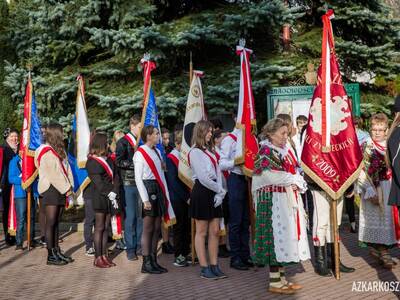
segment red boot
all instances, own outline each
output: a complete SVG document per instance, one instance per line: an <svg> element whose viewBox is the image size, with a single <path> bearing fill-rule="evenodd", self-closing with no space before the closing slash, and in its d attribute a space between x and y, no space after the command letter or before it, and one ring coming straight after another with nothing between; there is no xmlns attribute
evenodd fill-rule
<svg viewBox="0 0 400 300"><path fill-rule="evenodd" d="M103 255L102 257L103 261L111 267L113 267L117 265L113 262L112 261L107 255Z"/></svg>
<svg viewBox="0 0 400 300"><path fill-rule="evenodd" d="M102 256L98 256L100 257L95 258L94 262L94 266L98 267L99 268L108 268L112 266L108 264L103 261Z"/></svg>

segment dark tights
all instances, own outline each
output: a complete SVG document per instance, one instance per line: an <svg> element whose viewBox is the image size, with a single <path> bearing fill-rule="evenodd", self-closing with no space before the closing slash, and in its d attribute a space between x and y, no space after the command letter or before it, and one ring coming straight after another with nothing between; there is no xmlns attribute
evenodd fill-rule
<svg viewBox="0 0 400 300"><path fill-rule="evenodd" d="M47 249L58 248L59 234L59 229L58 227L62 212L61 206L53 205L46 205L45 208L46 223L45 230L45 234L47 246Z"/></svg>
<svg viewBox="0 0 400 300"><path fill-rule="evenodd" d="M108 214L100 212L95 212L95 222L94 235L93 240L94 238L95 256L98 257L107 254L107 250L108 232L110 221L110 214Z"/></svg>
<svg viewBox="0 0 400 300"><path fill-rule="evenodd" d="M157 246L161 228L161 218L159 217L155 217L145 216L143 219L143 229L141 243L143 256L147 256L151 254L156 254L157 252Z"/></svg>

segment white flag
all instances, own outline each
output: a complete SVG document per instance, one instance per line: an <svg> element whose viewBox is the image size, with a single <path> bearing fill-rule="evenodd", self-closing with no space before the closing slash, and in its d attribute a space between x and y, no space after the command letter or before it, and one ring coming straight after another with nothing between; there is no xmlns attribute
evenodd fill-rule
<svg viewBox="0 0 400 300"><path fill-rule="evenodd" d="M191 141L194 127L196 123L202 120L206 119L202 89L200 78L204 73L200 71L193 71L193 77L189 92L186 108L183 132L183 136L179 160L179 168L178 166L179 177L189 188L193 188L192 173L189 163L188 156L191 147Z"/></svg>
<svg viewBox="0 0 400 300"><path fill-rule="evenodd" d="M89 124L87 115L84 92L84 85L82 76L78 76L78 90L76 104L76 156L77 164L79 168L84 168L86 164L88 153L89 155L90 133Z"/></svg>

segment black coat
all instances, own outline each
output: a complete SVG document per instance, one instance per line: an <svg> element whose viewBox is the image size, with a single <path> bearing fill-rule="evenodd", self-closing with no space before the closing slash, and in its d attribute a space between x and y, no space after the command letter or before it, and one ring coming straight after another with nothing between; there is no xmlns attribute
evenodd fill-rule
<svg viewBox="0 0 400 300"><path fill-rule="evenodd" d="M120 175L120 180L123 185L135 185L134 162L133 164L134 149L125 137L119 139L116 146L116 159L115 163Z"/></svg>
<svg viewBox="0 0 400 300"><path fill-rule="evenodd" d="M107 159L107 162L113 171L114 176L114 180L111 179L102 165L94 159L89 157L86 164L88 175L91 181L87 188L85 189L85 193L84 197L91 199L93 204L93 209L96 211L106 212L110 212L111 204L108 198L108 194L112 192L116 193L118 198L119 192L119 180L118 175L115 171L114 164L110 158Z"/></svg>
<svg viewBox="0 0 400 300"><path fill-rule="evenodd" d="M391 165L392 175L391 191L390 192L388 204L396 206L400 206L400 148L400 127L396 127L393 131L388 141L387 145L388 149L388 157Z"/></svg>
<svg viewBox="0 0 400 300"><path fill-rule="evenodd" d="M11 184L9 183L8 176L9 164L12 159L15 155L17 155L8 144L9 143L3 143L5 144L1 146L3 149L3 154L2 169L2 173L1 177L0 186L2 190L3 195L3 199L7 199L4 201L8 201L9 199L11 188Z"/></svg>

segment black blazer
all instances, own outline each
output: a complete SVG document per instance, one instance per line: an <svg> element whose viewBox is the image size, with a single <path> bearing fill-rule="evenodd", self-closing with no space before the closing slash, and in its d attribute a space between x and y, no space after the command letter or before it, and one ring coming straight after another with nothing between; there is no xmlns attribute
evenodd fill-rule
<svg viewBox="0 0 400 300"><path fill-rule="evenodd" d="M108 193L112 192L116 193L118 198L119 192L119 178L113 163L109 157L106 161L113 171L114 177L113 182L101 164L94 159L89 157L86 164L86 168L88 173L89 178L91 181L87 188L85 189L85 193L84 197L91 199L93 204L93 208L95 211L110 212L110 202L108 198Z"/></svg>
<svg viewBox="0 0 400 300"><path fill-rule="evenodd" d="M388 157L391 165L392 175L391 189L388 203L389 205L400 206L400 148L399 150L400 144L400 127L396 127L393 131L389 139L387 144L388 150ZM396 159L393 161L394 157Z"/></svg>
<svg viewBox="0 0 400 300"><path fill-rule="evenodd" d="M135 185L134 165L133 160L134 153L134 149L125 137L119 139L116 146L116 165L119 170L121 180L123 185Z"/></svg>

